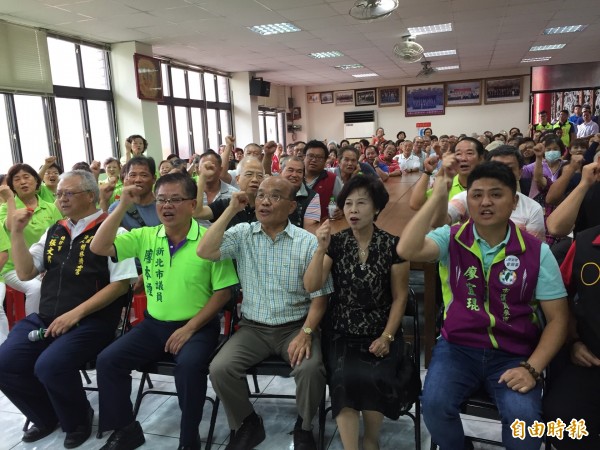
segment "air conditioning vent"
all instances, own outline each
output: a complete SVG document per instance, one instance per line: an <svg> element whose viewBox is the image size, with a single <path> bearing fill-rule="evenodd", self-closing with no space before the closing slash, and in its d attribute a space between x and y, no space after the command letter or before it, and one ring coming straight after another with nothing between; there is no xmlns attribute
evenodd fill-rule
<svg viewBox="0 0 600 450"><path fill-rule="evenodd" d="M377 112L374 110L369 110L365 111L360 111L344 112L344 138L348 139L357 138L368 138L374 135L377 127Z"/></svg>
<svg viewBox="0 0 600 450"><path fill-rule="evenodd" d="M372 122L376 122L376 111L372 110L368 111L360 111L344 112L344 123L353 123Z"/></svg>

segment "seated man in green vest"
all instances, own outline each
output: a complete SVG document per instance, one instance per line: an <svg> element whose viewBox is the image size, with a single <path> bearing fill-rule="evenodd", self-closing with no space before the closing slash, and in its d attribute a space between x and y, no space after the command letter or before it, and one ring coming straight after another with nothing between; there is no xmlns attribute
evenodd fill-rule
<svg viewBox="0 0 600 450"><path fill-rule="evenodd" d="M539 450L542 440L527 434L527 427L542 419L540 375L564 342L567 330L567 304L558 266L547 245L527 233L522 233L509 218L518 201L516 176L506 165L498 162L486 162L473 169L467 180L467 199L471 218L465 224L438 228L426 234L433 215L447 201L449 177L439 173L431 198L404 229L396 251L400 257L408 260L425 262L439 260L444 306L444 324L426 376L422 397L423 417L434 442L443 450L459 450L464 448L465 438L460 417L460 405L473 394L483 388L494 400L502 418L502 437L504 446L510 450ZM548 323L542 332L537 314L540 307Z"/></svg>
<svg viewBox="0 0 600 450"><path fill-rule="evenodd" d="M201 448L198 433L206 391L209 359L217 344L220 326L217 314L231 297L230 287L238 283L231 259L214 262L196 257L196 247L206 231L191 217L196 206L197 187L192 178L182 173L171 173L160 177L155 186L156 206L161 225L137 228L118 236L116 232L129 207L143 191L142 186L130 185L124 187L120 202L99 230L91 244L93 252L120 260L136 256L141 262L147 299L147 310L143 321L103 351L97 358L97 373L100 407L100 431L114 430L102 450L131 450L143 444L145 439L140 425L133 416L131 398L131 371L147 363L162 359L169 353L175 361L175 382L181 410L180 449L195 450Z"/></svg>

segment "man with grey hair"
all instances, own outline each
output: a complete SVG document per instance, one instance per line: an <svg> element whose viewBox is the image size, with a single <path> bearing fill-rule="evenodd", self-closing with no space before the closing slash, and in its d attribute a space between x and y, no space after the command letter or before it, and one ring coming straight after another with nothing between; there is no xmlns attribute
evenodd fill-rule
<svg viewBox="0 0 600 450"><path fill-rule="evenodd" d="M112 341L121 315L122 302L115 301L128 293L130 279L138 277L132 258L115 264L108 257L95 255L90 249L90 242L107 215L96 208L99 197L98 186L92 174L81 169L62 174L56 193L58 206L65 218L53 224L39 240L28 249L22 232L31 219L33 211L19 208L12 216L11 244L16 272L20 279L29 280L43 272L39 313L30 315L17 323L0 349L0 389L8 398L33 424L23 435L23 442L35 442L52 433L59 424L66 433L64 444L66 448L76 448L90 437L94 412L83 389L79 369Z"/></svg>
<svg viewBox="0 0 600 450"><path fill-rule="evenodd" d="M260 184L264 178L264 169L260 161L255 157L248 156L243 158L238 165L238 175L236 175L236 183L241 191L245 192L247 196L251 199L247 207L238 212L232 219L228 226L231 227L239 223L250 223L256 221L256 216L254 206L254 200ZM209 205L198 204L193 213L194 219L216 221L228 207L230 202L230 198L221 198L216 200ZM210 161L203 161L202 166L201 173L203 177L208 178L212 176L217 171L215 164Z"/></svg>

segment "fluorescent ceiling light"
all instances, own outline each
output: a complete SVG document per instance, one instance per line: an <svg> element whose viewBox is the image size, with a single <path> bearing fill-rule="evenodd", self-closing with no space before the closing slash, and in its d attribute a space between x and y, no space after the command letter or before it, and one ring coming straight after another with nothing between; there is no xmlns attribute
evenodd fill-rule
<svg viewBox="0 0 600 450"><path fill-rule="evenodd" d="M566 44L553 44L551 45L546 45L532 46L529 51L541 51L552 50L556 50L564 48Z"/></svg>
<svg viewBox="0 0 600 450"><path fill-rule="evenodd" d="M344 56L344 54L338 51L326 51L324 52L318 52L310 53L309 56L310 56L317 59L326 58L331 58Z"/></svg>
<svg viewBox="0 0 600 450"><path fill-rule="evenodd" d="M535 57L533 58L525 58L521 60L521 63L536 62L540 62L547 61L551 59L551 57Z"/></svg>
<svg viewBox="0 0 600 450"><path fill-rule="evenodd" d="M424 55L427 58L441 56L453 55L457 54L455 49L452 50L435 51L431 52L425 52Z"/></svg>
<svg viewBox="0 0 600 450"><path fill-rule="evenodd" d="M409 27L408 32L413 36L425 34L430 34L435 33L452 31L452 23L447 23L445 24L431 25L419 27Z"/></svg>
<svg viewBox="0 0 600 450"><path fill-rule="evenodd" d="M352 76L356 78L376 77L379 75L375 73L363 73L361 74L353 74Z"/></svg>
<svg viewBox="0 0 600 450"><path fill-rule="evenodd" d="M543 33L544 35L558 34L576 32L582 31L588 26L586 25L573 25L571 26L553 27L545 29Z"/></svg>
<svg viewBox="0 0 600 450"><path fill-rule="evenodd" d="M284 33L301 31L301 29L290 23L279 23L277 24L270 24L253 26L248 28L252 31L262 35L268 35Z"/></svg>
<svg viewBox="0 0 600 450"><path fill-rule="evenodd" d="M439 71L450 70L459 69L459 65L451 65L453 66L447 66L437 67L433 68L437 71Z"/></svg>
<svg viewBox="0 0 600 450"><path fill-rule="evenodd" d="M335 66L336 69L343 70L359 69L365 67L361 64L348 64L344 65L341 65Z"/></svg>

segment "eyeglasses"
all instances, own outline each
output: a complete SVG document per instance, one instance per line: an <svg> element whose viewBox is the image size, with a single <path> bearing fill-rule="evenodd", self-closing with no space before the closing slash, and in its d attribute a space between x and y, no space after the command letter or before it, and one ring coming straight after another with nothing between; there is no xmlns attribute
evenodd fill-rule
<svg viewBox="0 0 600 450"><path fill-rule="evenodd" d="M286 200L290 200L283 197L279 194L270 194L262 193L262 192L257 194L256 199L260 202L264 201L266 199L273 203L276 203L283 199Z"/></svg>
<svg viewBox="0 0 600 450"><path fill-rule="evenodd" d="M63 196L67 198L68 199L72 199L75 195L86 192L91 192L88 190L84 190L76 192L70 191L57 191L56 194L56 198L59 199L63 197Z"/></svg>
<svg viewBox="0 0 600 450"><path fill-rule="evenodd" d="M306 158L309 160L322 161L326 158L325 157L312 154L306 154Z"/></svg>
<svg viewBox="0 0 600 450"><path fill-rule="evenodd" d="M193 200L190 198L181 198L177 197L171 198L162 198L158 197L160 198L156 198L156 204L163 206L163 205L167 204L171 204L175 206L179 205L184 201L189 200Z"/></svg>

